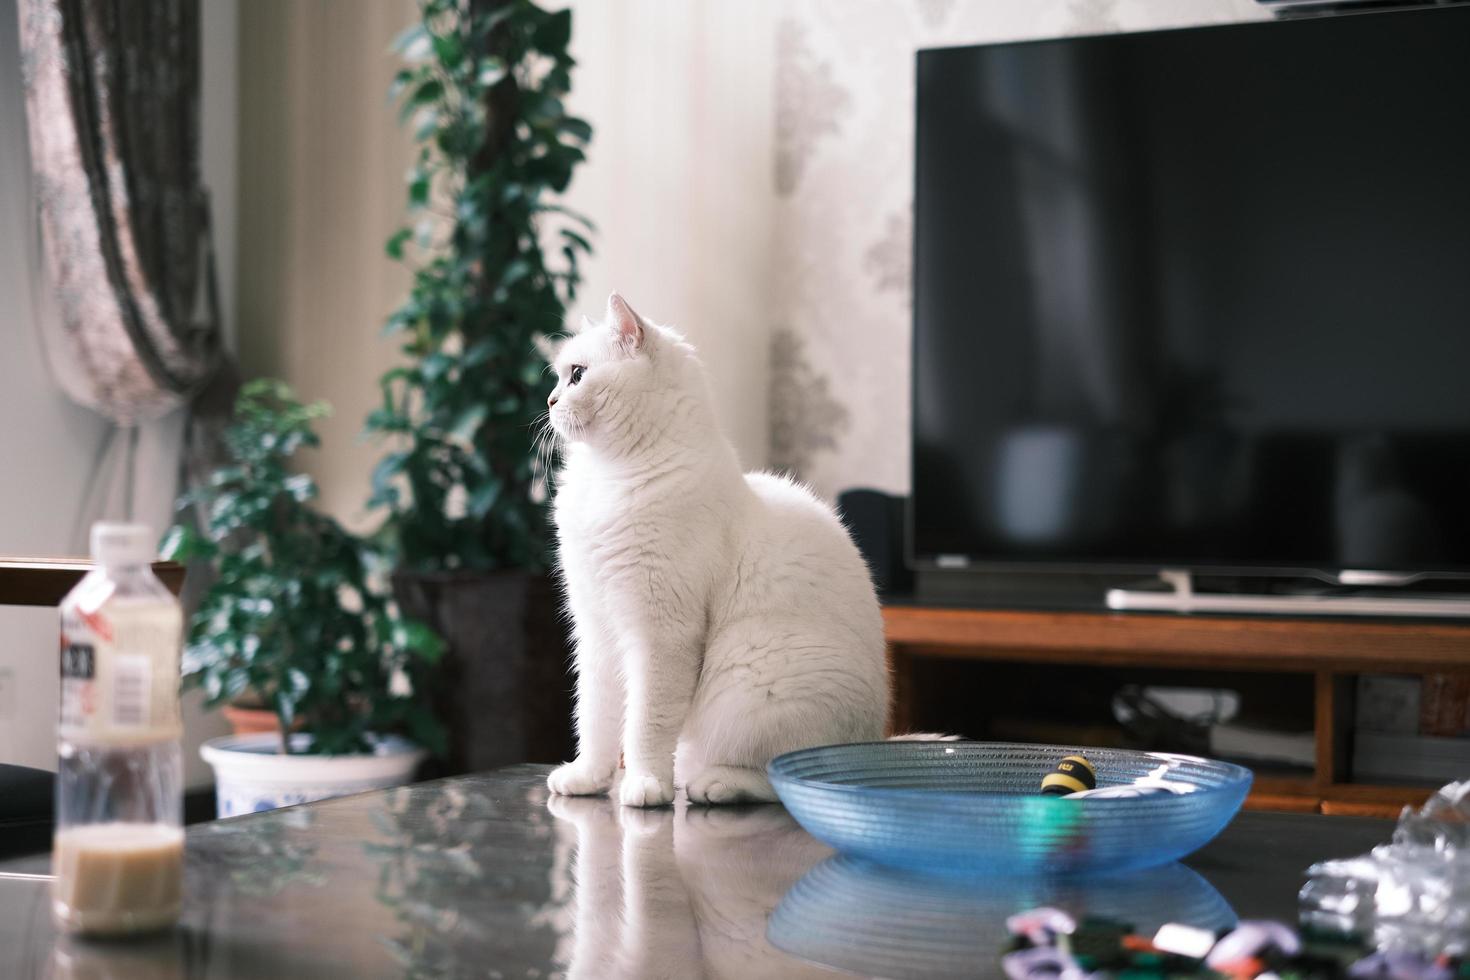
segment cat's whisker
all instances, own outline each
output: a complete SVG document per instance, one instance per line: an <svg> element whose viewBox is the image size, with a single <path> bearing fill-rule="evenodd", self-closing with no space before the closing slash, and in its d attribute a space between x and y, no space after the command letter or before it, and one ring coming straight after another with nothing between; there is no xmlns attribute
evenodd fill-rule
<svg viewBox="0 0 1470 980"><path fill-rule="evenodd" d="M539 427L533 442L536 472L550 483L555 471L554 461L561 451L561 439L551 422L549 410L539 418Z"/></svg>

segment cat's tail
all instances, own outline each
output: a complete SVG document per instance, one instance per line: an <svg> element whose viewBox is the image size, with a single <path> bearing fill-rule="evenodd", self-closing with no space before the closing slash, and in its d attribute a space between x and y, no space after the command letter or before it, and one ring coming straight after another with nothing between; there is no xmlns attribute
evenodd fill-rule
<svg viewBox="0 0 1470 980"><path fill-rule="evenodd" d="M927 733L906 733L888 737L887 741L956 741L961 740L962 736L945 734Z"/></svg>

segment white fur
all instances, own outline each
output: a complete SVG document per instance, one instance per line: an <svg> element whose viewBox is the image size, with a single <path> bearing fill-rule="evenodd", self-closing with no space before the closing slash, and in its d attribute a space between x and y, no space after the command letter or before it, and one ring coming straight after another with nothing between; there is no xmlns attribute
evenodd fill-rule
<svg viewBox="0 0 1470 980"><path fill-rule="evenodd" d="M614 293L603 324L588 324L554 353L558 379L549 420L567 447L554 505L560 562L576 639L578 758L550 774L550 791L566 795L594 795L611 789L622 756L625 769L618 796L628 806L670 804L678 784L697 804L776 799L763 770L772 756L801 747L882 738L888 695L881 614L866 567L834 512L806 489L779 475L741 473L733 449L716 426L705 371L688 343L670 329L644 322ZM578 384L571 381L574 366L585 368Z"/></svg>

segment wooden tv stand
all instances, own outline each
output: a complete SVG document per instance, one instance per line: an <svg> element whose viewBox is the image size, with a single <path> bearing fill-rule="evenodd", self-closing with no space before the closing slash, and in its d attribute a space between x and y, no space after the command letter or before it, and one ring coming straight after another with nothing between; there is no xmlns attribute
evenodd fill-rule
<svg viewBox="0 0 1470 980"><path fill-rule="evenodd" d="M1435 787L1374 785L1346 781L1352 727L1351 694L1356 675L1366 673L1410 674L1470 670L1470 623L1316 620L1133 613L1022 611L893 605L884 608L890 663L895 682L893 729L901 731L922 727L921 692L915 690L914 663L923 658L1080 666L1136 667L1308 674L1315 678L1315 772L1308 778L1258 778L1246 806L1250 808L1393 817L1407 804L1420 804Z"/></svg>

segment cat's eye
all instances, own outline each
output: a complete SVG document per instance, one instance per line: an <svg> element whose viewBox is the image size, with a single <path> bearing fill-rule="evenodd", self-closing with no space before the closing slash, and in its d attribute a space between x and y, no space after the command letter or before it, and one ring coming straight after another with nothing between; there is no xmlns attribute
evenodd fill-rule
<svg viewBox="0 0 1470 980"><path fill-rule="evenodd" d="M584 365L573 365L569 375L568 384L575 385L581 381L586 369Z"/></svg>

